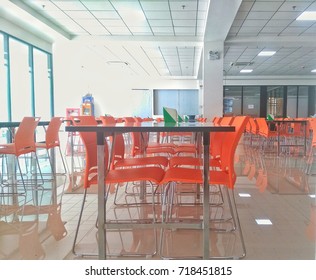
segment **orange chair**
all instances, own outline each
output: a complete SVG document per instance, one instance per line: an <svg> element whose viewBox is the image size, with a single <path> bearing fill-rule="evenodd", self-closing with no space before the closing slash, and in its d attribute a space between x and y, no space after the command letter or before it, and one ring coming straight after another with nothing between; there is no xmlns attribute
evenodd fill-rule
<svg viewBox="0 0 316 280"><path fill-rule="evenodd" d="M168 166L169 161L167 157L163 156L156 156L136 157L126 158L125 143L124 139L122 134L116 134L115 137L110 137L110 142L114 148L113 154L113 158L110 169L116 169L129 168L133 167L135 168L149 166L158 166L164 168ZM105 125L115 125L115 121L114 118L101 116L100 118L104 126ZM114 202L115 205L121 205L123 204L118 204L116 200L118 192L118 188L116 191ZM128 204L131 205L131 203ZM127 189L126 192L127 194Z"/></svg>
<svg viewBox="0 0 316 280"><path fill-rule="evenodd" d="M35 131L40 119L39 117L24 117L21 122L15 134L13 143L4 144L0 144L0 156L4 157L8 155L13 155L15 158L22 183L23 188L25 192L27 186L26 179L25 175L23 175L21 166L19 160L20 156L31 154L35 154L36 162L41 179L41 185L37 181L37 175L35 183L32 178L30 184L33 189L40 187L44 183L39 163L38 158L36 154L35 135ZM4 168L4 161L1 167ZM3 185L3 178L1 180Z"/></svg>
<svg viewBox="0 0 316 280"><path fill-rule="evenodd" d="M155 223L156 218L154 205L155 201L153 186L153 184L159 184L164 175L164 170L159 167L143 167L109 170L110 163L108 163L109 157L107 144L105 141L105 156L106 176L105 180L107 185L112 184L116 184L139 181L149 181L152 186L152 207L153 213L151 223ZM84 186L83 184L84 191L83 200L75 235L72 250L74 254L79 255L76 251L76 247L79 229L86 199L87 191L90 186L97 184L97 147L96 134L89 132L79 132L85 148L86 158L84 176ZM78 117L73 117L73 121L74 125L96 125L97 123L93 116L80 116ZM112 223L119 225L120 220L116 220ZM130 223L135 227L135 221ZM129 229L128 223L124 222L124 223ZM107 195L104 202L107 203ZM79 253L82 256L87 254Z"/></svg>
<svg viewBox="0 0 316 280"><path fill-rule="evenodd" d="M239 117L235 117L233 125L235 126L235 132L224 133L223 137L221 148L222 146L220 157L220 169L216 170L210 170L209 175L209 181L210 185L219 185L226 186L226 190L228 199L228 204L232 215L233 223L233 230L238 230L240 236L242 251L240 255L236 256L228 256L224 258L243 258L246 254L246 250L238 216L237 209L233 192L236 180L236 175L234 167L234 157L236 149L242 134L248 121L248 117L244 116ZM171 222L173 218L168 215L173 211L167 210L171 206L166 205L168 193L169 193L171 189L171 194L174 193L173 189L177 183L182 183L203 184L203 177L201 169L197 169L177 167L170 167L165 173L165 175L161 183L166 185L163 203L163 217L164 221ZM174 223L176 228L178 221ZM161 240L160 245L164 244ZM162 233L162 239L165 234ZM231 191L231 196L228 192ZM220 232L226 232L225 230Z"/></svg>
<svg viewBox="0 0 316 280"><path fill-rule="evenodd" d="M51 156L50 155L50 150L56 148L60 149L59 150L60 158L61 158L64 170L64 174L68 173L67 172L66 164L61 151L60 145L59 134L59 130L61 126L63 121L63 117L53 117L50 121L50 122L46 130L45 137L45 141L43 142L36 142L36 150L45 149L47 153L47 157L50 163L51 169L54 176L56 175L55 168L53 164L53 160Z"/></svg>
<svg viewBox="0 0 316 280"><path fill-rule="evenodd" d="M312 137L310 145L306 163L307 163L306 172L308 174L312 174L312 168L314 160L316 147L316 118L310 118L309 121L309 125L312 132Z"/></svg>

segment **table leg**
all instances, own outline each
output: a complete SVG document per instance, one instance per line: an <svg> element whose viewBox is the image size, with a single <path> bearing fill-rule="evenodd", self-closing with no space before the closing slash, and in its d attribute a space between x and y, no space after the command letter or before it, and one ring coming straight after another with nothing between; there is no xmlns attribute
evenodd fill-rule
<svg viewBox="0 0 316 280"><path fill-rule="evenodd" d="M204 155L203 168L204 186L203 193L204 191L203 204L203 259L209 259L209 225L210 217L209 196L210 192L209 185L209 157L210 137L210 133L208 132L204 132L203 135L203 143Z"/></svg>
<svg viewBox="0 0 316 280"><path fill-rule="evenodd" d="M104 133L98 131L97 136L97 153L98 175L98 240L98 247L99 259L106 259L106 233L105 226L106 216L105 189L105 172L104 153L105 149L104 148Z"/></svg>

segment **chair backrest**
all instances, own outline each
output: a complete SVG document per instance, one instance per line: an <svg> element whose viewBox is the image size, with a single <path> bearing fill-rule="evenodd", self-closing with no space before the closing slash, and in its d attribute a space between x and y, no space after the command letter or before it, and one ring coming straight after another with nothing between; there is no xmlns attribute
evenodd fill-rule
<svg viewBox="0 0 316 280"><path fill-rule="evenodd" d="M97 174L97 170L95 169L97 166L97 138L95 132L78 132L81 138L85 148L85 165L84 182L83 187L87 189L90 185L89 184L90 174ZM92 125L94 126L98 124L94 116L76 116L71 118L74 126L87 126ZM104 153L105 163L109 162L108 161L108 147L105 140Z"/></svg>
<svg viewBox="0 0 316 280"><path fill-rule="evenodd" d="M255 135L257 135L259 131L259 128L257 122L255 118L249 117L249 119L248 123L250 123L251 127L251 133Z"/></svg>
<svg viewBox="0 0 316 280"><path fill-rule="evenodd" d="M55 147L60 146L59 134L59 130L62 124L63 120L63 118L61 117L53 117L50 121L50 122L47 128L46 132L45 141L47 150L48 149Z"/></svg>
<svg viewBox="0 0 316 280"><path fill-rule="evenodd" d="M115 140L114 146L113 163L111 167L112 167L116 160L123 159L125 155L125 143L124 139L123 134L116 134L114 138ZM116 123L116 121L114 117L110 116L100 116L100 120L101 120L103 125L115 125ZM113 141L113 137L110 137L110 141Z"/></svg>
<svg viewBox="0 0 316 280"><path fill-rule="evenodd" d="M115 125L116 123L116 121L114 117L112 116L100 116L100 119L103 125Z"/></svg>
<svg viewBox="0 0 316 280"><path fill-rule="evenodd" d="M24 117L21 122L15 134L14 140L16 156L20 156L20 155L36 151L35 140L35 131L37 126L40 119L40 117Z"/></svg>
<svg viewBox="0 0 316 280"><path fill-rule="evenodd" d="M269 133L269 128L267 123L265 119L266 118L256 118L256 120L258 127L258 131L260 135L265 136L267 137Z"/></svg>
<svg viewBox="0 0 316 280"><path fill-rule="evenodd" d="M221 161L221 169L225 172L227 172L228 179L228 183L227 187L233 188L236 180L236 175L234 167L234 162L235 164L234 158L236 150L242 134L243 134L245 128L249 118L249 116L236 116L232 124L235 128L235 132L228 132L223 135L223 139L221 155L220 157Z"/></svg>

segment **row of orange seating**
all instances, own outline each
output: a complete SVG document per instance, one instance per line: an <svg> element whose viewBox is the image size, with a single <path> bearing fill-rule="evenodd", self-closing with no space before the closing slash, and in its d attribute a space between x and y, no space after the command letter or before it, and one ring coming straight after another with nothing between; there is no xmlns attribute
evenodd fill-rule
<svg viewBox="0 0 316 280"><path fill-rule="evenodd" d="M152 209L154 210L157 202L161 201L161 214L162 222L174 223L174 227L177 227L178 221L173 220L172 211L174 201L168 196L172 197L176 187L181 188L181 185L189 183L199 185L203 183L203 174L202 170L195 162L201 163L201 155L197 154L195 149L194 155L187 157L178 157L178 162L174 164L175 158L172 153L168 153L168 156L158 155L152 155L148 157L136 157L137 153L132 153L132 157L128 158L125 157L125 142L122 135L117 134L114 138L108 140L114 150L112 151L113 159L106 173L106 184L118 184L117 191L119 184L125 182L129 183L137 181L147 181L151 182ZM213 155L212 168L209 173L210 181L210 185L225 185L228 192L228 189L233 190L236 179L236 174L234 168L234 157L236 149L248 119L247 117L235 117L228 122L235 127L235 132L218 135L212 135L212 146L217 146L217 154ZM73 253L83 255L76 250L78 234L87 193L87 189L92 185L97 183L97 160L96 137L95 133L81 132L80 134L86 149L86 159L84 187L85 189L82 207L73 244ZM97 125L96 119L91 116L82 116L80 117L74 117L73 125ZM147 155L149 149L157 149L154 153L161 154L165 154L164 148L174 148L173 143L163 143L161 147L158 142L146 149ZM115 118L111 117L99 117L104 125L111 125L115 124ZM232 213L234 228L240 229L238 218ZM105 144L105 158L109 160L109 148ZM156 213L152 213L152 223L157 223ZM245 247L242 238L242 243L243 253L238 257L244 257L245 253ZM140 135L134 134L134 141L141 141ZM125 119L126 122L135 121L140 121L140 119ZM107 188L107 198L110 194L110 188ZM162 190L159 194L156 191L158 187ZM163 255L161 246L158 251ZM157 193L159 197L154 197ZM120 221L115 221L116 225ZM164 234L160 235L163 239ZM162 193L162 202L160 199Z"/></svg>

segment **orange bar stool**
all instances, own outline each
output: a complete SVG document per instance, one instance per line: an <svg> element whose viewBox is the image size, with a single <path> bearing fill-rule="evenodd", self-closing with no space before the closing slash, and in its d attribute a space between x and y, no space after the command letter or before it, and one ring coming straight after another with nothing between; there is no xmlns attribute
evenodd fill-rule
<svg viewBox="0 0 316 280"><path fill-rule="evenodd" d="M224 258L231 259L244 258L246 254L246 249L239 220L234 194L234 188L236 180L236 175L234 167L234 158L237 146L248 121L248 117L244 116L236 117L233 124L235 127L235 132L223 134L220 165L220 169L214 170L210 170L209 175L209 181L210 185L220 185L225 187L229 207L233 222L233 228L228 230L220 228L213 229L222 233L238 232L241 244L241 252L237 255L226 255L221 257L215 256L213 258ZM168 198L169 192L173 197L175 184L183 183L202 184L203 180L202 170L189 168L174 167L167 170L161 184L165 184L165 192L163 202L163 221L174 224L177 228L177 224L182 222L175 217L173 217L173 212L172 210L174 197ZM164 230L161 231L160 252L162 257L170 259L175 257L165 255L163 251L164 237ZM223 222L222 220L216 221L217 219L210 222L215 225L218 222ZM193 256L184 256L184 258L190 258ZM170 205L166 204L169 200Z"/></svg>
<svg viewBox="0 0 316 280"><path fill-rule="evenodd" d="M47 154L47 157L49 161L52 173L55 178L56 174L56 173L52 155L51 154L52 150L56 148L58 148L61 161L62 161L63 169L63 173L61 174L67 174L67 169L65 161L61 151L60 144L59 134L59 130L61 126L63 121L63 117L53 117L50 121L45 133L45 141L41 142L36 142L36 147L37 151L41 150L45 150Z"/></svg>
<svg viewBox="0 0 316 280"><path fill-rule="evenodd" d="M14 182L8 182L10 181L4 182L4 178L2 178L2 186L7 186L12 187L14 184L17 188L16 192L19 192L19 187L22 186L25 193L27 192L27 187L31 187L33 189L42 188L43 182L44 182L39 163L38 158L36 154L35 135L35 131L39 122L40 118L38 117L24 117L21 122L14 137L13 143L3 144L0 145L0 157L6 157L9 155L14 156L17 169L19 174L15 173L14 176L15 177ZM40 183L37 179L37 174L34 179L34 174L31 174L30 179L28 174L22 172L22 168L20 162L21 156L31 155L33 154L35 156L37 169L39 173L41 178ZM2 159L2 170L4 167L4 162ZM8 168L8 161L6 161L6 165ZM20 181L18 180L18 176L20 177ZM9 177L9 172L7 172L7 173ZM21 184L18 183L21 182Z"/></svg>
<svg viewBox="0 0 316 280"><path fill-rule="evenodd" d="M141 224L156 223L155 204L155 194L153 188L153 184L160 184L165 172L162 168L153 166L147 167L116 169L112 170L109 168L111 164L109 162L110 158L108 150L107 142L105 142L105 153L104 157L105 163L108 163L105 170L106 174L105 182L107 185L116 184L118 188L121 183L140 181L147 181L151 183L152 187L152 210L148 218L145 220L121 221L117 219L111 220L107 220L107 223L111 223L114 229L116 225L118 231L122 229L122 223L128 229L134 228L138 225L141 229ZM96 133L90 132L79 132L85 148L86 158L86 162L84 174L84 186L83 184L84 191L82 204L80 212L72 249L74 254L82 256L94 255L95 254L78 253L76 249L79 230L86 200L87 190L93 185L97 185L97 176L98 172L97 167L97 148ZM74 117L74 125L96 125L97 123L93 116L80 116L78 117ZM127 256L131 255L135 256L135 253L124 252L121 254L117 254ZM154 252L150 252L153 256L157 251L156 245L156 239ZM107 203L108 191L104 202Z"/></svg>

